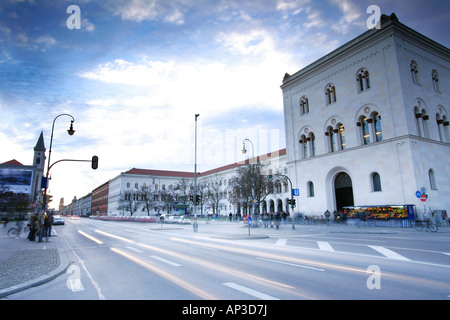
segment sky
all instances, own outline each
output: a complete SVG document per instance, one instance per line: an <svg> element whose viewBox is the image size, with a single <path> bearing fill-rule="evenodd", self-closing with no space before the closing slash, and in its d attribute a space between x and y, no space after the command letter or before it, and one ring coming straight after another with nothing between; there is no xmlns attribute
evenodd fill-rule
<svg viewBox="0 0 450 320"><path fill-rule="evenodd" d="M75 118L73 136L67 135L72 117L62 116L55 121L51 163L63 159L89 160L94 155L99 156L99 168L93 171L87 162L61 162L52 168L49 192L55 199L50 206L57 207L61 196L68 205L73 197L81 198L103 183L132 168L186 171L194 172L195 114L200 114L197 123L197 160L199 172L240 161L252 154L252 147L247 143L248 155L241 154L243 139L251 139L255 156L285 148L285 138L282 93L280 87L285 72L292 74L368 30L368 21L373 12L367 12L369 5L377 5L384 14L395 12L400 22L445 46L450 47L450 1L444 0L214 0L0 0L0 163L15 159L25 165L32 165L33 149L42 130L48 155L53 120L60 114L69 114Z"/></svg>

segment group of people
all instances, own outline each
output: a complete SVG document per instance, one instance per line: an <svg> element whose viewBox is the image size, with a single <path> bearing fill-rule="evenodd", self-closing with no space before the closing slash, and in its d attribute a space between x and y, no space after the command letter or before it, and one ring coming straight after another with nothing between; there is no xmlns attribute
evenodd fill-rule
<svg viewBox="0 0 450 320"><path fill-rule="evenodd" d="M266 228L275 226L278 230L282 220L285 224L288 216L288 214L287 213L283 211L283 212L270 213L264 212L262 215L262 221L265 229Z"/></svg>
<svg viewBox="0 0 450 320"><path fill-rule="evenodd" d="M53 213L48 213L40 214L36 213L31 219L28 225L30 230L28 237L29 241L36 241L36 234L38 237L38 242L42 242L45 236L45 242L49 242L49 238L51 235L51 230L53 223Z"/></svg>

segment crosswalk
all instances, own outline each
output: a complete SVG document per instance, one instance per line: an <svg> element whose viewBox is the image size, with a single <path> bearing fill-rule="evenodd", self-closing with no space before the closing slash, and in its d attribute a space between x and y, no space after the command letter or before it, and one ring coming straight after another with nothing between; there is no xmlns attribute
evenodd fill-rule
<svg viewBox="0 0 450 320"><path fill-rule="evenodd" d="M301 241L297 241L286 238L280 238L272 245L279 247L295 247L303 249L318 250L324 252L346 253L353 254L360 254L380 257L400 261L414 261L413 254L406 248L402 250L395 248L390 248L381 246L365 244L353 245L344 245L341 243L336 243L324 241L310 241L302 243ZM434 251L432 252L437 257L441 258L445 256L450 256L450 252L442 252ZM450 266L450 260L449 262L449 268ZM407 256L409 254L412 256Z"/></svg>

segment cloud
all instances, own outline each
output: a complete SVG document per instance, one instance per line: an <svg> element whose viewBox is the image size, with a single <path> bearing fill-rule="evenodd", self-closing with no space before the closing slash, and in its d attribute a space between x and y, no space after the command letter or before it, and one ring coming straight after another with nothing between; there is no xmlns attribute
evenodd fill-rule
<svg viewBox="0 0 450 320"><path fill-rule="evenodd" d="M143 0L122 0L116 6L115 4L114 15L119 15L123 21L130 21L141 22L146 20L150 21L160 19L164 22L179 25L184 24L184 15L182 11L183 5L182 1L173 1Z"/></svg>

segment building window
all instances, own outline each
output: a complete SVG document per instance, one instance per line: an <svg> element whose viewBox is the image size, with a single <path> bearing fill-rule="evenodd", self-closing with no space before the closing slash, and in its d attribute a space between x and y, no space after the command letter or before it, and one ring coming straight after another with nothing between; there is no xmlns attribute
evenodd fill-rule
<svg viewBox="0 0 450 320"><path fill-rule="evenodd" d="M437 188L435 178L434 171L431 169L430 168L428 173L429 177L429 180L431 189L433 190L437 190Z"/></svg>
<svg viewBox="0 0 450 320"><path fill-rule="evenodd" d="M342 123L338 124L338 134L340 150L344 150L345 148L346 143L345 142L345 129Z"/></svg>
<svg viewBox="0 0 450 320"><path fill-rule="evenodd" d="M333 129L330 125L326 130L325 135L327 139L328 149L329 152L334 152L335 150L335 136L333 130Z"/></svg>
<svg viewBox="0 0 450 320"><path fill-rule="evenodd" d="M130 188L130 182L127 183L127 188Z"/></svg>
<svg viewBox="0 0 450 320"><path fill-rule="evenodd" d="M334 85L332 84L328 84L326 87L325 92L326 104L329 105L336 102L336 90Z"/></svg>
<svg viewBox="0 0 450 320"><path fill-rule="evenodd" d="M303 96L300 100L300 115L308 114L309 112L309 102L307 97L305 96Z"/></svg>
<svg viewBox="0 0 450 320"><path fill-rule="evenodd" d="M314 186L313 182L309 181L307 184L308 197L313 197L315 196L314 191Z"/></svg>
<svg viewBox="0 0 450 320"><path fill-rule="evenodd" d="M306 158L315 156L316 152L316 147L315 136L312 132L307 135L309 136L302 135L299 141L301 145L301 158L306 159Z"/></svg>
<svg viewBox="0 0 450 320"><path fill-rule="evenodd" d="M135 188L138 189L138 183L135 183Z"/></svg>
<svg viewBox="0 0 450 320"><path fill-rule="evenodd" d="M381 142L382 140L381 120L381 116L377 113L376 112L373 116L374 123L375 135L376 142Z"/></svg>
<svg viewBox="0 0 450 320"><path fill-rule="evenodd" d="M370 143L370 133L368 120L365 116L361 121L361 128L363 140L363 144L365 145Z"/></svg>
<svg viewBox="0 0 450 320"><path fill-rule="evenodd" d="M439 76L436 70L433 70L432 73L432 77L433 87L435 92L440 93L439 82Z"/></svg>
<svg viewBox="0 0 450 320"><path fill-rule="evenodd" d="M376 172L374 172L371 177L372 183L372 188L373 192L381 192L382 190L381 184L381 180L380 175Z"/></svg>
<svg viewBox="0 0 450 320"><path fill-rule="evenodd" d="M367 90L370 89L370 83L369 72L365 69L360 69L357 74L357 79L356 77L358 92L362 92Z"/></svg>
<svg viewBox="0 0 450 320"><path fill-rule="evenodd" d="M419 73L417 63L415 61L411 61L410 65L411 73L412 80L414 84L419 85Z"/></svg>

